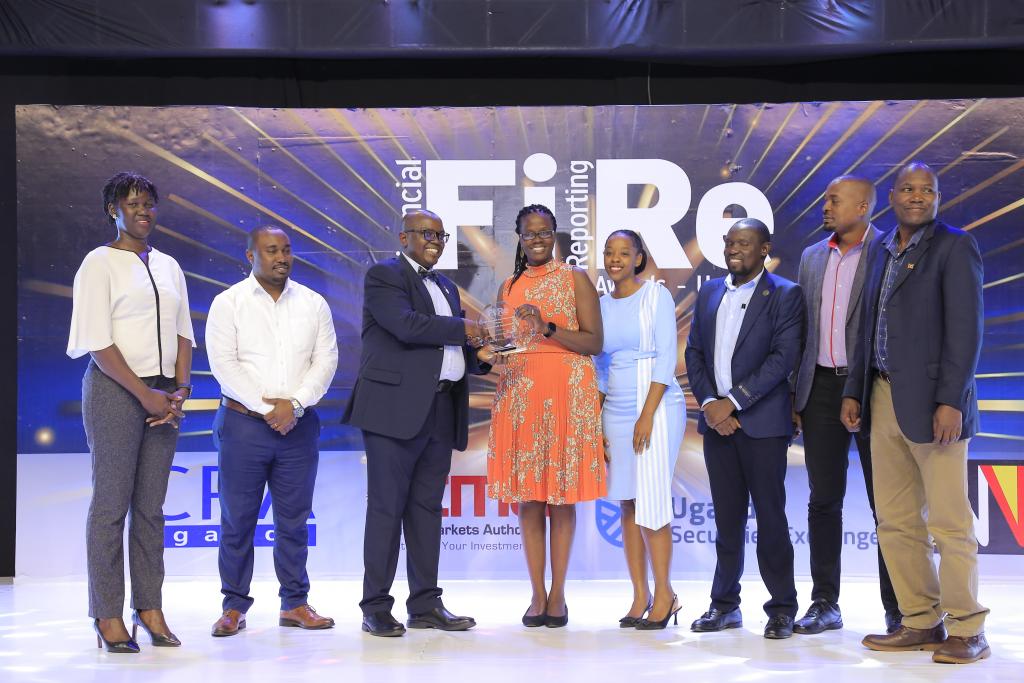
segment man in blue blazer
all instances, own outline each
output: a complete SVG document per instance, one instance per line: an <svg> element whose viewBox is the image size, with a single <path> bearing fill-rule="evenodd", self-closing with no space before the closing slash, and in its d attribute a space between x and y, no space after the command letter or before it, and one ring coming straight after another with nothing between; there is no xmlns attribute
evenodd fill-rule
<svg viewBox="0 0 1024 683"><path fill-rule="evenodd" d="M402 636L406 629L390 613L395 599L389 594L396 573L401 537L404 532L410 593L407 603L409 627L460 631L476 626L473 618L455 616L444 607L437 581L440 546L442 501L453 449L465 449L468 437L468 375L484 373L469 342L478 343L480 332L477 323L463 318L457 286L433 270L449 238L438 215L419 209L405 215L399 237L403 254L372 266L365 275L361 358L358 378L342 421L362 429L365 444L368 482L364 545L363 630L375 636Z"/></svg>
<svg viewBox="0 0 1024 683"><path fill-rule="evenodd" d="M903 616L902 627L893 634L867 635L862 642L869 649L885 651L932 650L934 662L967 664L990 655L983 627L988 610L978 603L977 544L967 492L967 442L979 430L975 375L983 335L982 260L975 238L936 219L940 198L937 175L925 163L913 162L900 169L889 199L898 226L880 238L880 247L872 255L865 285L862 334L844 390L841 418L849 430L869 430L879 540ZM940 555L940 572L935 571L932 540Z"/></svg>
<svg viewBox="0 0 1024 683"><path fill-rule="evenodd" d="M866 270L877 231L869 222L876 202L876 189L870 180L846 175L831 181L824 194L822 221L827 237L805 249L801 257L798 281L805 296L808 325L803 355L795 380L794 407L798 428L802 427L806 470L809 484L808 537L812 583L811 604L803 618L798 619L793 630L800 634L814 634L843 627L839 604L843 534L843 505L846 492L851 435L840 420L840 409L850 358L860 335L861 299ZM879 548L878 552L880 590L888 632L897 630L902 616ZM870 509L874 512L870 444L866 431L855 433Z"/></svg>
<svg viewBox="0 0 1024 683"><path fill-rule="evenodd" d="M701 407L697 429L704 437L704 453L715 511L717 563L712 587L710 609L692 623L692 631L715 631L742 626L739 582L743 573L748 503L752 498L757 521L756 542L759 570L771 597L764 607L769 617L763 636L774 639L791 637L797 608L797 597L793 572L793 551L785 509L786 455L793 431L792 402L788 380L800 357L805 315L802 293L797 284L767 272L763 264L771 249L771 234L763 222L745 218L734 225L725 237L725 259L730 275L706 282L699 291L684 356L691 389Z"/></svg>

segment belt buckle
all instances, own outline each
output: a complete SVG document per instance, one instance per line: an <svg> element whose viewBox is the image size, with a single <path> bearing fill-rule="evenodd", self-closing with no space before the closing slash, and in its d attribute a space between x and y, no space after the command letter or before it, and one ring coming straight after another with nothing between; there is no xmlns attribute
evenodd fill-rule
<svg viewBox="0 0 1024 683"><path fill-rule="evenodd" d="M848 376L849 372L848 366L837 366L833 368L835 376Z"/></svg>

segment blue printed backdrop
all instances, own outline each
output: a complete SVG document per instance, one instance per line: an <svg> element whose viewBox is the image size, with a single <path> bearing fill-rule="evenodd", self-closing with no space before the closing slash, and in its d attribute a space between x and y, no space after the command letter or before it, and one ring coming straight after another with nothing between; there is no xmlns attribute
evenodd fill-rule
<svg viewBox="0 0 1024 683"><path fill-rule="evenodd" d="M155 245L175 256L186 272L195 326L201 342L194 361L196 390L178 449L205 452L218 393L202 348L205 315L213 296L248 273L244 252L246 230L266 221L284 225L300 258L293 276L325 294L334 312L341 352L338 374L322 405L325 449L360 449L359 435L336 422L357 370L362 276L368 266L396 249L395 230L403 204L399 160L513 160L515 173L513 186L462 188L460 199L491 201L491 225L460 227L456 271L452 272L471 314L489 301L512 265L514 215L535 183L523 174L523 160L537 152L549 154L558 164L550 183L560 224L568 229L571 215L562 190L570 186L570 160L665 159L686 171L694 199L672 229L694 268L664 268L657 272L678 294L680 339L686 339L689 307L698 281L724 272L704 259L697 244L697 204L703 194L724 182L746 182L765 194L774 213L776 272L794 278L801 249L819 237L821 194L830 178L851 172L876 180L881 197L874 221L882 228L892 227L886 196L898 166L911 159L924 159L940 173L943 218L974 233L985 257L985 343L979 373L983 433L972 444L972 452L996 458L1017 456L1024 436L1021 417L1023 294L1020 170L1024 163L1024 100L960 100L728 105L350 110L282 110L211 107L140 108L24 106L17 108L19 308L19 452L87 452L80 420L80 378L86 361L64 356L74 273L86 251L114 237L102 214L100 193L104 180L116 171L132 168L155 180L161 193ZM474 379L472 448L484 446L492 379ZM627 200L632 207L657 207L673 188L630 185ZM594 174L589 172L589 214L594 224ZM563 257L571 252L565 228L558 243ZM601 274L592 250L589 271L600 284Z"/></svg>
<svg viewBox="0 0 1024 683"><path fill-rule="evenodd" d="M713 264L721 220L697 210L726 183L746 183L765 199L775 231L772 270L793 279L802 249L819 238L821 195L830 178L850 172L875 180L880 194L874 222L883 230L893 226L885 195L900 164L922 158L940 173L943 219L972 231L985 258L985 340L978 377L983 431L971 444L970 487L983 553L1024 553L1023 495L1024 291L1021 170L1024 165L1024 99L675 106L373 110L280 110L209 107L141 108L23 106L17 109L19 316L19 427L18 574L79 574L85 569L81 530L88 502L88 451L81 424L80 379L87 360L65 357L73 276L86 252L114 237L102 210L99 190L112 173L131 168L155 180L161 195L154 245L174 256L185 270L199 346L194 359L194 399L189 402L165 510L182 539L167 539L170 574L214 574L216 552L200 539L218 528L219 508L205 476L217 464L209 432L219 393L203 351L204 319L214 296L248 274L244 237L250 228L269 221L287 229L298 257L294 277L323 293L331 305L341 348L338 374L320 407L324 425L311 570L357 576L365 485L360 436L338 422L358 365L362 277L368 265L393 253L402 205L422 201L423 186L438 176L437 159L473 162L451 197L425 196L427 206L480 202L474 221L445 219L457 257L450 272L471 316L494 298L497 286L511 270L515 243L512 222L520 205L546 196L559 217L559 255L580 260L602 290L606 288L595 243L586 239L601 232L601 160L635 160L637 169L662 159L672 181L659 184L640 172L619 197L630 209L658 211L676 205L668 244L649 230L656 275L676 294L679 340L685 340L698 284L725 272ZM473 377L470 448L454 457L441 560L445 576L522 576L517 519L513 512L483 497L487 427L494 379ZM690 423L674 480L678 569L706 577L714 563L710 503L699 438ZM625 576L616 544L621 532L617 506L602 501L582 507L574 577ZM873 574L875 553L860 471L853 466L847 503L844 567L850 573ZM806 478L799 441L790 449L789 508L799 567L806 567ZM999 573L1019 574L1016 557L989 565ZM681 248L690 267L676 267L665 244ZM270 576L269 555L262 552L257 571ZM753 211L750 193L730 197ZM686 386L681 344L677 374Z"/></svg>

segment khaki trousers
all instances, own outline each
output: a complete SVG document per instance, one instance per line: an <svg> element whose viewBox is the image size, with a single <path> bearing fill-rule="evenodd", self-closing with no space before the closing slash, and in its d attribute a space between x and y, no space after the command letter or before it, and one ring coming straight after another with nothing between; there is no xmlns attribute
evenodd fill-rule
<svg viewBox="0 0 1024 683"><path fill-rule="evenodd" d="M944 619L950 636L968 637L984 632L984 621L989 610L978 603L977 543L967 491L967 439L948 445L914 443L905 436L897 423L890 384L876 376L871 395L871 443L874 493L878 523L878 538L906 626L917 629L932 628ZM939 553L939 566L936 572L932 540Z"/></svg>

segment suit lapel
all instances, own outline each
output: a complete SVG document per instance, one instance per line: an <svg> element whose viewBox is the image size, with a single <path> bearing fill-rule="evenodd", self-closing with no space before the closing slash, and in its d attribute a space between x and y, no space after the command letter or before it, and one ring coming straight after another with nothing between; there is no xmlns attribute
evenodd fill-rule
<svg viewBox="0 0 1024 683"><path fill-rule="evenodd" d="M460 299L457 287L453 282L443 275L438 274L437 283L448 303L454 317L461 317L461 310Z"/></svg>
<svg viewBox="0 0 1024 683"><path fill-rule="evenodd" d="M930 243L934 233L936 222L934 222L925 229L925 231L915 248L906 256L906 260L900 268L889 294L889 299L893 295L912 272L916 266L924 257L930 246Z"/></svg>
<svg viewBox="0 0 1024 683"><path fill-rule="evenodd" d="M741 346L745 337L750 331L761 314L766 308L776 287L770 272L765 271L750 299L736 341L735 349L738 350ZM734 359L736 354L734 350Z"/></svg>
<svg viewBox="0 0 1024 683"><path fill-rule="evenodd" d="M434 312L432 300L427 289L418 273L404 256L398 256L398 261L404 275L411 288L420 298L420 309L432 313Z"/></svg>
<svg viewBox="0 0 1024 683"><path fill-rule="evenodd" d="M811 259L808 265L811 278L810 286L805 291L805 295L810 295L810 308L813 326L811 329L817 330L820 316L822 286L831 251L827 240L819 243L811 255Z"/></svg>
<svg viewBox="0 0 1024 683"><path fill-rule="evenodd" d="M860 336L864 337L866 333L873 335L875 325L877 321L877 310L887 262L889 253L885 245L891 233L886 234L876 238L870 247L870 251L866 275L866 279L862 293L862 297L867 297L866 305L871 317L861 320L862 332Z"/></svg>
<svg viewBox="0 0 1024 683"><path fill-rule="evenodd" d="M877 234L873 225L869 224L864 236L861 256L851 287L850 298L848 306L846 322L849 323L857 308L862 293L866 275L872 253L872 243Z"/></svg>
<svg viewBox="0 0 1024 683"><path fill-rule="evenodd" d="M707 342L707 348L711 352L705 356L710 359L713 367L714 352L716 337L716 333L717 313L725 293L725 278L717 281L710 281L704 286L712 286L711 292L708 300L706 332Z"/></svg>

